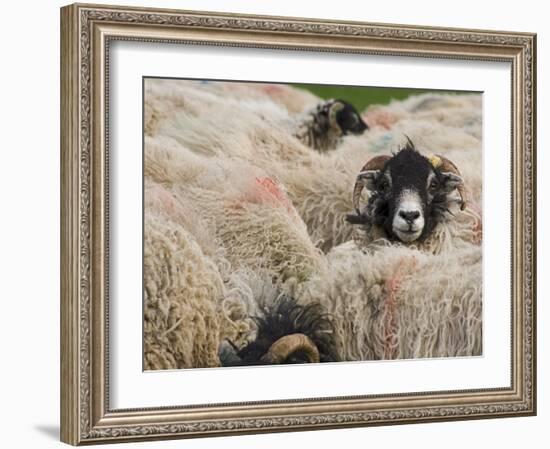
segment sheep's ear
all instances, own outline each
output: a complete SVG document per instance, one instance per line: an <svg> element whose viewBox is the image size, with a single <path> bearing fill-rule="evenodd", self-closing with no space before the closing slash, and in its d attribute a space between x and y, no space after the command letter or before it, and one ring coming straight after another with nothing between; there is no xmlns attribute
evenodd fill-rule
<svg viewBox="0 0 550 449"><path fill-rule="evenodd" d="M366 170L359 173L357 177L357 182L360 182L367 190L371 191L375 190L375 183L380 173L380 170Z"/></svg>
<svg viewBox="0 0 550 449"><path fill-rule="evenodd" d="M446 194L451 192L463 184L463 179L462 177L450 172L442 172L443 179L442 186Z"/></svg>

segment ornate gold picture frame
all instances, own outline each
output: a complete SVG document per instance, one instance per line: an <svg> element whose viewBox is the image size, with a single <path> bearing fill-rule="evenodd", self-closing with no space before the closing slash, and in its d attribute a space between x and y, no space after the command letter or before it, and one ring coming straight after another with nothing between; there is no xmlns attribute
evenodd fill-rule
<svg viewBox="0 0 550 449"><path fill-rule="evenodd" d="M536 102L536 35L527 33L443 28L213 13L76 4L61 8L61 440L74 445L98 443L334 428L532 415L536 413ZM110 225L109 196L109 132L109 77L111 44L121 41L144 42L166 45L181 44L260 49L264 50L409 57L430 59L505 62L511 66L511 111L509 135L511 152L502 156L511 160L511 228L510 381L507 387L360 395L340 397L311 397L271 400L260 397L253 401L149 407L127 409L113 408L111 402L109 351L109 286L112 279L109 270Z"/></svg>

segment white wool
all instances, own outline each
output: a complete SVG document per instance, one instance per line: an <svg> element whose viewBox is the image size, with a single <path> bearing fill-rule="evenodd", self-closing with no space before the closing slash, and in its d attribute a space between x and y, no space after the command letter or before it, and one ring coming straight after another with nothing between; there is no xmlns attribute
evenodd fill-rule
<svg viewBox="0 0 550 449"><path fill-rule="evenodd" d="M254 82L215 82L199 80L195 81L185 81L185 83L192 86L193 90L207 92L214 94L217 98L234 98L240 100L268 100L271 102L282 106L291 113L298 113L310 108L318 103L319 98L310 92L302 89L297 89L290 85L284 84L277 84Z"/></svg>
<svg viewBox="0 0 550 449"><path fill-rule="evenodd" d="M217 349L224 325L222 316L219 312L219 302L223 296L223 282L214 262L203 253L199 245L183 227L160 212L149 211L144 222L144 369L169 369L199 366L218 366Z"/></svg>
<svg viewBox="0 0 550 449"><path fill-rule="evenodd" d="M482 347L481 316L482 285L481 280L481 248L474 244L454 252L452 258L448 253L437 257L405 246L384 245L374 246L370 250L361 249L351 241L336 248L328 254L329 266L328 271L304 284L297 293L301 302L320 301L334 318L336 342L341 359L351 361L361 360L480 355Z"/></svg>
<svg viewBox="0 0 550 449"><path fill-rule="evenodd" d="M319 250L312 243L305 225L286 194L285 189L276 179L268 176L260 169L242 160L229 160L197 156L172 141L161 140L161 144L146 139L146 176L164 186L174 200L183 205L189 217L197 223L194 228L208 231L211 235L210 242L214 241L223 251L225 257L235 266L256 267L272 271L273 276L283 282L303 281L312 273L320 268L324 263Z"/></svg>

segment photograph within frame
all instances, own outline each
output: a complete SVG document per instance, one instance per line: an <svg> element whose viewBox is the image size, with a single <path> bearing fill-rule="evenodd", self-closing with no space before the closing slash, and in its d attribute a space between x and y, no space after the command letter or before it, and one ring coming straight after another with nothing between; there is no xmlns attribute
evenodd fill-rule
<svg viewBox="0 0 550 449"><path fill-rule="evenodd" d="M144 258L144 370L329 362L482 356L482 93L475 92L331 85L270 83L143 77L144 182L143 206Z"/></svg>

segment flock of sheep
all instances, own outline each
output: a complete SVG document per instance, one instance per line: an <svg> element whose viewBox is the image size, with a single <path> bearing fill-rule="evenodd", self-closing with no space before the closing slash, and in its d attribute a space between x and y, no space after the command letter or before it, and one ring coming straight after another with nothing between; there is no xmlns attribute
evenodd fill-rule
<svg viewBox="0 0 550 449"><path fill-rule="evenodd" d="M249 83L146 79L144 94L144 365L147 370L266 364L467 356L482 355L482 250L481 189L482 185L481 100L480 94L423 94L384 106L372 106L360 114L348 103L337 100L324 101L308 92L286 85Z"/></svg>

